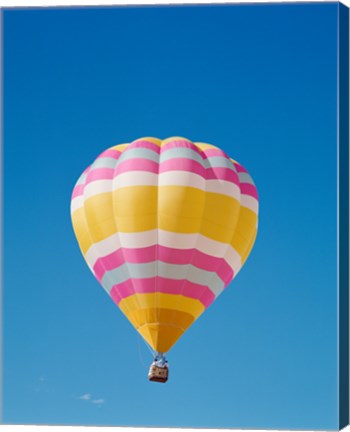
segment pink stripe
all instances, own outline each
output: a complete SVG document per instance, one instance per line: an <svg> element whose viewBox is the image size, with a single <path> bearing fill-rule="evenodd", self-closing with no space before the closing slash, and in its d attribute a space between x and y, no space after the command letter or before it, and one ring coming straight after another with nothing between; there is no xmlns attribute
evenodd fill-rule
<svg viewBox="0 0 350 432"><path fill-rule="evenodd" d="M96 278L101 281L105 273L118 267L126 263L147 263L155 261L157 259L162 262L173 264L186 265L191 264L196 267L208 271L215 272L225 284L230 282L233 277L233 271L229 264L222 258L213 257L195 249L190 249L182 250L158 245L155 245L143 248L121 248L104 257L99 258L96 262L93 268Z"/></svg>
<svg viewBox="0 0 350 432"><path fill-rule="evenodd" d="M83 172L80 177L79 180L84 174L86 175L84 183L76 184L73 190L71 200L74 198L83 194L85 185L86 183L87 176L91 168L91 165L89 165Z"/></svg>
<svg viewBox="0 0 350 432"><path fill-rule="evenodd" d="M82 175L85 174L90 170L91 166L90 164L83 172Z"/></svg>
<svg viewBox="0 0 350 432"><path fill-rule="evenodd" d="M130 296L136 293L141 293L145 294L158 292L167 294L180 295L198 300L207 308L214 300L215 296L207 287L184 280L175 280L156 276L156 277L144 279L129 279L126 281L113 286L110 292L112 298L118 305L121 300Z"/></svg>
<svg viewBox="0 0 350 432"><path fill-rule="evenodd" d="M91 170L88 174L86 178L85 185L93 181L100 180L113 179L114 170L111 168L98 168Z"/></svg>
<svg viewBox="0 0 350 432"><path fill-rule="evenodd" d="M175 158L171 159L165 161L160 164L159 173L162 173L170 171L187 171L192 173L196 173L206 179L206 169L201 164L196 161L192 159L184 158Z"/></svg>
<svg viewBox="0 0 350 432"><path fill-rule="evenodd" d="M240 183L240 186L241 194L243 194L251 196L257 199L258 201L258 196L256 187L253 185L249 183Z"/></svg>
<svg viewBox="0 0 350 432"><path fill-rule="evenodd" d="M84 185L96 180L111 179L119 174L132 171L143 171L155 173L162 173L172 171L186 171L197 174L206 179L215 179L229 181L235 184L239 185L239 182L237 173L228 168L217 167L205 169L199 162L186 158L176 158L167 160L159 164L150 160L142 158L135 158L133 159L126 160L118 164L115 171L111 168L97 168L89 172Z"/></svg>
<svg viewBox="0 0 350 432"><path fill-rule="evenodd" d="M134 148L145 148L153 151L159 154L161 150L160 151L160 146L157 145L149 141L145 140L137 140L129 144L129 145L126 149L126 150Z"/></svg>
<svg viewBox="0 0 350 432"><path fill-rule="evenodd" d="M228 160L230 160L229 156L223 151L217 148L215 148L201 149L191 142L190 141L180 140L175 140L168 143L161 148L161 153L173 148L179 148L179 147L192 149L192 150L196 152L204 159L208 159L211 157L222 157Z"/></svg>
<svg viewBox="0 0 350 432"><path fill-rule="evenodd" d="M191 142L190 141L182 140L174 140L170 142L161 147L161 153L163 153L167 151L168 150L175 148L187 148L191 149L199 154L200 156L204 158L204 154L202 150Z"/></svg>
<svg viewBox="0 0 350 432"><path fill-rule="evenodd" d="M97 159L102 158L103 158L107 157L112 158L117 160L120 156L122 153L123 152L115 149L108 149L99 155Z"/></svg>
<svg viewBox="0 0 350 432"><path fill-rule="evenodd" d="M75 187L72 194L72 199L76 198L78 196L83 195L85 185L84 184L80 184L76 186Z"/></svg>
<svg viewBox="0 0 350 432"><path fill-rule="evenodd" d="M102 278L106 271L112 270L126 263L147 263L152 262L156 260L156 245L147 247L135 249L127 248L120 248L108 255L98 259L95 264L93 268L96 277L100 282Z"/></svg>
<svg viewBox="0 0 350 432"><path fill-rule="evenodd" d="M198 153L203 159L203 160L208 159L211 157L219 156L229 160L231 159L226 155L226 153L219 149L212 148L203 150L201 149L191 142L183 140L175 140L168 143L161 148L161 153L173 148L179 148L179 147L192 149L194 151Z"/></svg>
<svg viewBox="0 0 350 432"><path fill-rule="evenodd" d="M145 171L154 173L158 173L159 164L155 162L148 159L142 158L132 158L134 159L129 159L124 161L117 165L115 172L115 176L116 175L127 172L134 171Z"/></svg>
<svg viewBox="0 0 350 432"><path fill-rule="evenodd" d="M159 245L157 257L160 261L167 263L185 265L191 264L196 267L208 271L216 272L219 277L221 278L224 283L231 280L233 276L233 270L223 258L213 257L194 248L182 250L174 248L171 248Z"/></svg>
<svg viewBox="0 0 350 432"><path fill-rule="evenodd" d="M237 171L238 172L242 172L247 173L247 171L243 166L236 162L233 162L235 167Z"/></svg>
<svg viewBox="0 0 350 432"><path fill-rule="evenodd" d="M203 156L204 159L207 159L211 157L222 157L228 159L230 158L221 150L219 149L209 148L203 150L204 155Z"/></svg>
<svg viewBox="0 0 350 432"><path fill-rule="evenodd" d="M217 167L207 168L207 179L215 179L229 181L235 184L239 185L239 181L238 174L231 169L227 168Z"/></svg>

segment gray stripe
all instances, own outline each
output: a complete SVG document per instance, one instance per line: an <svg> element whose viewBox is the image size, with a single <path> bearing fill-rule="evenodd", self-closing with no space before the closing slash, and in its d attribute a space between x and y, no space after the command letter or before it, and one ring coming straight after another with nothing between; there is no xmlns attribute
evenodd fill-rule
<svg viewBox="0 0 350 432"><path fill-rule="evenodd" d="M224 157L218 156L214 156L204 160L198 153L191 149L187 148L174 148L167 150L159 156L157 153L149 149L141 148L133 148L122 153L118 160L108 157L103 157L96 159L94 163L91 166L91 170L99 168L109 168L114 169L116 165L122 163L123 161L138 158L147 159L157 163L177 158L185 158L197 161L199 163L205 168L216 167L228 168L236 172L232 162ZM245 173L239 173L244 175L248 175Z"/></svg>
<svg viewBox="0 0 350 432"><path fill-rule="evenodd" d="M79 178L77 182L76 181L76 186L82 184L84 184L87 176L87 173L83 173Z"/></svg>
<svg viewBox="0 0 350 432"><path fill-rule="evenodd" d="M161 153L160 162L162 162L170 159L179 158L184 158L191 159L196 161L206 168L214 167L218 167L227 168L233 170L235 173L236 171L233 164L229 159L221 156L214 156L207 159L203 159L200 154L193 150L189 148L178 147L180 148L174 148L167 150L163 153Z"/></svg>
<svg viewBox="0 0 350 432"><path fill-rule="evenodd" d="M196 161L202 165L205 166L203 158L195 151L189 148L179 147L177 148L172 148L161 153L160 158L160 162L162 162L166 161L170 159L179 158L184 158L191 159Z"/></svg>
<svg viewBox="0 0 350 432"><path fill-rule="evenodd" d="M239 179L240 183L248 183L254 185L255 185L251 177L248 173L242 172L240 173L239 174Z"/></svg>
<svg viewBox="0 0 350 432"><path fill-rule="evenodd" d="M157 276L178 280L186 279L191 282L206 286L216 295L220 294L224 288L224 283L215 272L211 272L200 269L190 264L188 265L184 265L170 264L158 261L150 263L137 264L133 263L125 263L117 268L104 273L101 283L109 293L114 285L124 282L131 278L139 279L144 278L149 278Z"/></svg>
<svg viewBox="0 0 350 432"><path fill-rule="evenodd" d="M104 168L110 168L114 169L118 161L117 159L106 157L102 157L97 159L96 159L94 163L92 164L91 169Z"/></svg>
<svg viewBox="0 0 350 432"><path fill-rule="evenodd" d="M126 149L121 155L118 160L118 164L119 164L124 161L127 160L138 158L147 159L158 163L159 161L159 154L156 152L149 149L143 148L134 148L130 149Z"/></svg>
<svg viewBox="0 0 350 432"><path fill-rule="evenodd" d="M207 159L209 167L221 167L230 169L235 172L237 172L236 171L232 162L228 159L224 157L218 156L212 156L214 157L210 157Z"/></svg>

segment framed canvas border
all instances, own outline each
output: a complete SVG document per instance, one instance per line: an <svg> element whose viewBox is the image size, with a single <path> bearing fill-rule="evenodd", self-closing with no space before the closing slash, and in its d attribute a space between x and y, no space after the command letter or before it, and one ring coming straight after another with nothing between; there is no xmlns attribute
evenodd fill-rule
<svg viewBox="0 0 350 432"><path fill-rule="evenodd" d="M349 8L339 2L338 25L338 144L338 228L338 257L339 261L338 276L339 289L338 294L338 318L339 332L338 336L339 362L339 429L346 427L349 423Z"/></svg>

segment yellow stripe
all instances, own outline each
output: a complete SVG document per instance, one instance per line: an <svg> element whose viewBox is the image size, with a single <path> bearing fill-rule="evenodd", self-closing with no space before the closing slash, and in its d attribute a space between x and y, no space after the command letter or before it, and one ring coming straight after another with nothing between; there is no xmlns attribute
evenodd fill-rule
<svg viewBox="0 0 350 432"><path fill-rule="evenodd" d="M160 352L167 353L182 335L184 331L178 327L174 327L172 326L159 324L156 322L148 324L137 330L142 336L149 344L155 351Z"/></svg>
<svg viewBox="0 0 350 432"><path fill-rule="evenodd" d="M113 211L112 195L109 191L95 196L84 201L85 216L91 237L94 242L97 242L114 234L117 230L116 220Z"/></svg>
<svg viewBox="0 0 350 432"><path fill-rule="evenodd" d="M249 242L246 237L243 236L238 232L236 230L230 244L238 253L241 257L246 249L247 245Z"/></svg>
<svg viewBox="0 0 350 432"><path fill-rule="evenodd" d="M246 258L246 252L249 247L252 238L256 232L257 215L251 210L245 207L241 207L238 222L235 228L234 234L232 238L231 244L236 251L241 255L242 259Z"/></svg>
<svg viewBox="0 0 350 432"><path fill-rule="evenodd" d="M91 238L90 230L86 222L85 212L83 207L75 211L72 215L72 222L74 231L82 253L85 254L94 242Z"/></svg>
<svg viewBox="0 0 350 432"><path fill-rule="evenodd" d="M75 234L79 242L80 242L81 237L82 238L88 234L88 226L86 225L86 221L84 213L84 209L83 207L78 209L72 214L72 223Z"/></svg>
<svg viewBox="0 0 350 432"><path fill-rule="evenodd" d="M138 139L135 141L145 140L150 142L156 145L161 146L162 142L161 140L153 137L143 137ZM110 149L121 151L125 150L131 143L122 143L124 144L120 144L113 146L107 150L112 150Z"/></svg>
<svg viewBox="0 0 350 432"><path fill-rule="evenodd" d="M129 146L129 143L123 143L125 144L120 144L113 146L108 149L107 148L107 152L109 150L117 150L122 152L125 148Z"/></svg>
<svg viewBox="0 0 350 432"><path fill-rule="evenodd" d="M73 227L82 252L84 256L92 245L118 232L113 226L113 221L110 219L103 221L95 227L90 224L88 228L85 222L84 208L82 208L74 212L72 216ZM233 231L228 231L225 227L221 227L204 221L201 232L208 238L218 239L223 243L228 243L233 235ZM119 221L123 228L129 227L129 230L124 230L124 232L141 232L154 229L155 225L149 222L150 218L144 218L141 223L139 218L128 218L120 219ZM160 215L160 228L172 232L180 232L178 228L178 220L173 217ZM201 223L201 219L187 219L185 227L183 223L181 233L199 233L199 226Z"/></svg>
<svg viewBox="0 0 350 432"><path fill-rule="evenodd" d="M242 206L243 207L240 207L239 217L237 225L237 229L239 226L241 230L247 230L249 233L253 227L254 230L256 228L257 220L257 214L252 210L246 207Z"/></svg>
<svg viewBox="0 0 350 432"><path fill-rule="evenodd" d="M112 193L106 192L94 196L84 201L84 206L75 211L72 215L72 222L82 253L85 254L91 245L104 239L116 233L117 229L115 217L113 213Z"/></svg>
<svg viewBox="0 0 350 432"><path fill-rule="evenodd" d="M105 208L101 208L101 212L114 214L114 217L117 223L117 229L121 232L136 232L149 230L157 228L158 206L158 186L129 186L131 187L121 188L109 193L113 203L112 207ZM93 200L94 196L89 199Z"/></svg>
<svg viewBox="0 0 350 432"><path fill-rule="evenodd" d="M195 318L191 315L187 313L173 309L157 308L152 308L145 309L138 309L133 311L129 313L129 318L131 322L135 323L135 327L138 329L143 327L148 324L154 323L156 322L163 325L168 325L179 328L184 331L189 326L195 321Z"/></svg>
<svg viewBox="0 0 350 432"><path fill-rule="evenodd" d="M182 233L200 233L204 236L223 243L229 243L232 238L231 245L243 256L246 247L246 243L251 237L251 233L256 230L257 215L251 210L245 207L240 207L237 200L220 194L205 192L194 188L178 186L159 186L159 199L157 186L136 186L119 189L113 192L106 192L87 199L84 204L85 208L78 209L73 213L72 218L74 229L83 253L87 251L93 242L98 242L118 232L140 232L159 228L166 231Z"/></svg>
<svg viewBox="0 0 350 432"><path fill-rule="evenodd" d="M86 220L92 237L95 242L100 241L116 232L139 232L159 228L166 231L184 233L199 233L218 242L228 243L232 237L239 213L240 204L236 199L220 194L203 191L192 187L176 186L131 186L104 193L88 198L84 203ZM74 223L80 226L81 208L72 215Z"/></svg>
<svg viewBox="0 0 350 432"><path fill-rule="evenodd" d="M119 302L119 307L128 318L133 319L133 312L142 309L153 309L157 304L157 308L174 310L191 315L195 319L203 312L205 308L203 304L198 300L179 295L167 294L157 292L159 293L151 293L143 294L137 293L123 299Z"/></svg>
<svg viewBox="0 0 350 432"><path fill-rule="evenodd" d="M243 266L249 255L255 242L255 241L257 234L257 229L255 229L252 234L251 237L251 238L242 256L242 266Z"/></svg>
<svg viewBox="0 0 350 432"><path fill-rule="evenodd" d="M191 143L191 142L188 138L180 136L173 136L175 137L171 137L164 140L162 140L161 145L162 146L166 145L166 144L175 140L184 140Z"/></svg>
<svg viewBox="0 0 350 432"><path fill-rule="evenodd" d="M207 149L212 148L220 150L219 148L211 144L199 142L194 142L194 143L199 149L203 150Z"/></svg>
<svg viewBox="0 0 350 432"><path fill-rule="evenodd" d="M188 313L173 309L163 308L156 308L136 309L132 311L128 310L126 305L124 303L124 310L121 310L124 314L141 335L150 345L154 350L162 352L168 352L169 350L181 336L192 324L196 318Z"/></svg>
<svg viewBox="0 0 350 432"><path fill-rule="evenodd" d="M86 220L84 212L84 208L77 209L72 215L72 221L73 229L75 233L79 246L83 254L84 255L93 243L90 236L89 229L86 223Z"/></svg>
<svg viewBox="0 0 350 432"><path fill-rule="evenodd" d="M153 137L143 137L137 140L145 140L151 142L156 145L161 146L162 142L160 139Z"/></svg>

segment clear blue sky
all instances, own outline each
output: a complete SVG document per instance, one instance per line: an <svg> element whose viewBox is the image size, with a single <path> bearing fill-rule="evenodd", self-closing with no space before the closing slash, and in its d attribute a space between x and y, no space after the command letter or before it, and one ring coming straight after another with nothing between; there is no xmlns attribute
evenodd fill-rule
<svg viewBox="0 0 350 432"><path fill-rule="evenodd" d="M336 85L337 3L227 6L5 10L4 17L4 284L4 422L11 423L260 428L336 429L337 425L336 218ZM168 355L171 376L166 386L146 381L151 355L141 339L90 273L77 246L70 220L70 194L79 175L104 148L144 136L168 137L174 135L216 144L249 169L260 194L260 228L253 252L235 281L182 338Z"/></svg>

